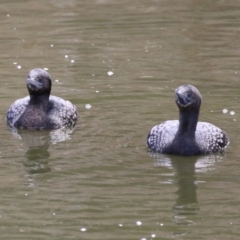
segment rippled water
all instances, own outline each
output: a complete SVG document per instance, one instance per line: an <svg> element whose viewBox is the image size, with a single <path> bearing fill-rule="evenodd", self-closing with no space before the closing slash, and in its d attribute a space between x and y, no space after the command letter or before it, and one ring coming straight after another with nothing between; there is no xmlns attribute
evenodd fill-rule
<svg viewBox="0 0 240 240"><path fill-rule="evenodd" d="M239 142L239 93L240 5L238 1L176 1L158 0L121 1L111 0L82 1L70 0L30 1L17 0L1 3L1 69L1 88L0 155L1 165L0 232L3 239L168 239L239 239L239 200L240 183ZM167 119L176 119L178 114L174 99L173 89L185 83L193 84L199 89L203 97L200 119L214 124L224 129L229 135L231 143L226 154L221 156L189 157L149 155L145 145L146 137L151 127ZM11 132L5 124L5 113L13 100L27 95L25 78L29 70L36 67L47 68L53 79L53 94L72 101L77 107L80 115L76 128L72 131Z"/></svg>

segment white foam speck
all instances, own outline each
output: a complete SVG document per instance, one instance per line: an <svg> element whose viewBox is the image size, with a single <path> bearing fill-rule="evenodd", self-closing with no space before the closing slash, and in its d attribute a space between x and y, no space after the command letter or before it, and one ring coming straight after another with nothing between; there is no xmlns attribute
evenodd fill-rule
<svg viewBox="0 0 240 240"><path fill-rule="evenodd" d="M52 44L49 46L54 47L54 45Z"/></svg>
<svg viewBox="0 0 240 240"><path fill-rule="evenodd" d="M26 193L25 196L28 196L28 193Z"/></svg>
<svg viewBox="0 0 240 240"><path fill-rule="evenodd" d="M141 240L148 240L145 238L141 238Z"/></svg>
<svg viewBox="0 0 240 240"><path fill-rule="evenodd" d="M17 65L17 62L13 62L14 65Z"/></svg>
<svg viewBox="0 0 240 240"><path fill-rule="evenodd" d="M141 226L142 224L142 222L141 221L137 221L136 224L136 225Z"/></svg>
<svg viewBox="0 0 240 240"><path fill-rule="evenodd" d="M161 226L164 226L164 224L162 223L158 224Z"/></svg>
<svg viewBox="0 0 240 240"><path fill-rule="evenodd" d="M82 228L81 227L80 231L84 232L88 230L86 228Z"/></svg>
<svg viewBox="0 0 240 240"><path fill-rule="evenodd" d="M7 13L7 17L10 17L9 13L8 15Z"/></svg>
<svg viewBox="0 0 240 240"><path fill-rule="evenodd" d="M56 214L57 213L53 213L54 217Z"/></svg>
<svg viewBox="0 0 240 240"><path fill-rule="evenodd" d="M19 65L18 64L17 69L21 69L21 66Z"/></svg>
<svg viewBox="0 0 240 240"><path fill-rule="evenodd" d="M112 76L114 73L111 71L109 71L107 72L108 76Z"/></svg>
<svg viewBox="0 0 240 240"><path fill-rule="evenodd" d="M68 58L68 55L65 55L65 58Z"/></svg>
<svg viewBox="0 0 240 240"><path fill-rule="evenodd" d="M47 68L46 68L42 68L46 71L50 70Z"/></svg>
<svg viewBox="0 0 240 240"><path fill-rule="evenodd" d="M153 76L149 76L151 75L147 76L141 76L141 78L153 78ZM173 81L173 80L172 79L172 81Z"/></svg>
<svg viewBox="0 0 240 240"><path fill-rule="evenodd" d="M222 111L225 115L228 111L227 109L223 109Z"/></svg>
<svg viewBox="0 0 240 240"><path fill-rule="evenodd" d="M119 224L119 227L123 227L123 224Z"/></svg>
<svg viewBox="0 0 240 240"><path fill-rule="evenodd" d="M236 113L234 111L230 111L230 115L234 115Z"/></svg>
<svg viewBox="0 0 240 240"><path fill-rule="evenodd" d="M57 80L56 78L55 82L59 82L58 78Z"/></svg>
<svg viewBox="0 0 240 240"><path fill-rule="evenodd" d="M92 106L90 104L86 104L85 107L87 109L91 109Z"/></svg>
<svg viewBox="0 0 240 240"><path fill-rule="evenodd" d="M99 93L99 91L97 90L94 92Z"/></svg>
<svg viewBox="0 0 240 240"><path fill-rule="evenodd" d="M76 60L71 60L71 63L74 63L75 61Z"/></svg>
<svg viewBox="0 0 240 240"><path fill-rule="evenodd" d="M155 234L151 234L151 237L154 238L157 236Z"/></svg>

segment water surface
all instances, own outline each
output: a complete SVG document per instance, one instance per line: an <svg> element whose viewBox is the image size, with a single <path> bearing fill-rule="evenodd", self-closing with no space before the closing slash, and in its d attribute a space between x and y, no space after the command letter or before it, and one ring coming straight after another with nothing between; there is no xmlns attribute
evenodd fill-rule
<svg viewBox="0 0 240 240"><path fill-rule="evenodd" d="M1 4L1 86L0 126L1 146L0 153L1 167L0 232L3 239L152 239L238 239L240 234L239 225L239 177L240 173L239 154L239 92L240 6L238 1L159 1L155 0L125 1L107 0L85 1L30 1L16 0ZM231 143L226 154L222 156L188 157L149 155L145 145L147 135L151 127L165 120L178 118L177 108L174 102L174 89L185 83L194 84L203 96L200 120L210 122L222 128L228 133ZM70 100L77 106L80 117L74 131L44 131L36 132L20 131L12 133L5 124L5 113L14 100L27 95L25 78L29 70L36 67L47 68L53 79L52 94ZM90 103L90 110L84 107Z"/></svg>

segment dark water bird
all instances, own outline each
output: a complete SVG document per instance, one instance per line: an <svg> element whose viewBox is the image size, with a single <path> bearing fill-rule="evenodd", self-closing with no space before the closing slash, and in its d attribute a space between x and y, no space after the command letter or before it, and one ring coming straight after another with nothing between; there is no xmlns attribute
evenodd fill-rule
<svg viewBox="0 0 240 240"><path fill-rule="evenodd" d="M222 153L229 143L229 140L226 133L222 130L214 125L206 122L198 122L198 120L202 98L200 93L197 88L191 85L182 85L175 90L175 100L179 110L179 120L169 120L153 127L150 132L147 138L147 144L150 150L154 152L186 156L195 155L219 153Z"/></svg>
<svg viewBox="0 0 240 240"><path fill-rule="evenodd" d="M64 127L71 127L75 126L78 116L76 107L70 102L59 97L54 96L50 95L52 82L51 77L44 69L37 68L30 71L26 79L26 83L29 94L30 95L26 97L21 99L16 100L10 107L7 113L6 118L8 125L13 128L17 128L33 130L52 129L58 129Z"/></svg>

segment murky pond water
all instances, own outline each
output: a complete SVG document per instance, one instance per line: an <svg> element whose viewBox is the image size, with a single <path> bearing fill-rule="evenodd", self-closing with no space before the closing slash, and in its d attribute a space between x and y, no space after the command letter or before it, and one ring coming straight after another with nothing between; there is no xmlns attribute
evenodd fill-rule
<svg viewBox="0 0 240 240"><path fill-rule="evenodd" d="M239 224L240 186L239 136L240 130L239 118L240 32L240 1L179 1L155 0L125 1L107 0L85 1L69 0L30 1L16 0L1 4L1 63L0 150L1 163L0 233L2 239L169 239L239 239L240 233ZM174 102L173 89L185 83L193 84L199 89L203 97L200 119L214 124L224 129L229 135L231 143L226 154L222 156L190 157L163 156L149 155L145 145L146 137L151 127L165 120L178 118L177 108ZM52 94L70 100L77 106L80 117L74 131L44 131L36 132L20 131L12 133L5 124L5 113L13 101L26 95L25 78L29 70L36 67L47 68L53 79ZM92 105L89 110L86 104Z"/></svg>

